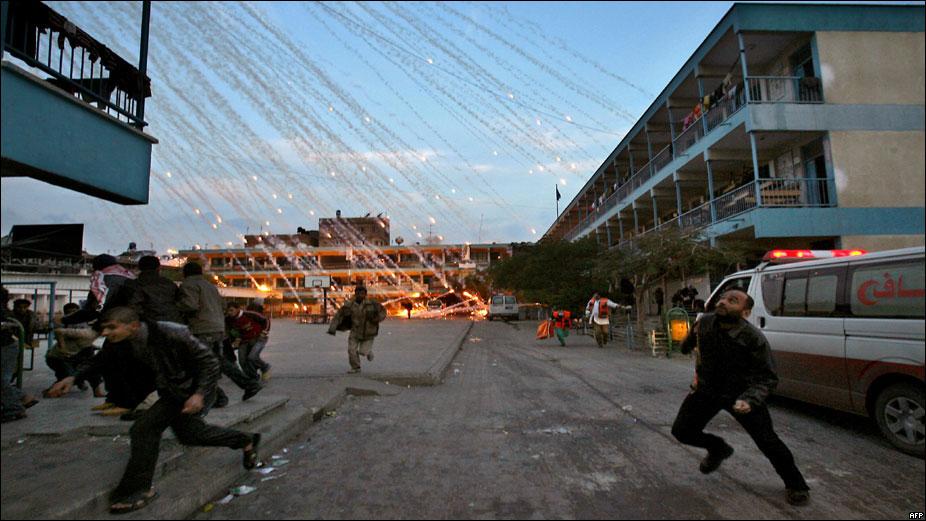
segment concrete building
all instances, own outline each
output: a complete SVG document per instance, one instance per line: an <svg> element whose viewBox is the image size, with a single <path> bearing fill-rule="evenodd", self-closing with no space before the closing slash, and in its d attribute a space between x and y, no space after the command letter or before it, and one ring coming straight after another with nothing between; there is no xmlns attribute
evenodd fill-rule
<svg viewBox="0 0 926 521"><path fill-rule="evenodd" d="M701 233L712 242L736 239L751 241L759 252L775 248L858 248L880 250L924 244L924 27L923 6L782 4L734 4L544 235L544 239L594 237L602 246L617 247L654 230L670 226Z"/></svg>
<svg viewBox="0 0 926 521"><path fill-rule="evenodd" d="M314 247L310 246L292 247L284 241L275 241L273 236L266 236L256 247L183 250L178 255L202 264L207 277L215 282L224 296L240 298L268 298L291 305L299 303L316 306L322 302L323 295L338 302L350 297L356 284L365 284L371 296L381 301L394 301L407 297L422 301L447 293L451 289L464 289L465 277L489 268L494 263L511 256L511 245L484 244L462 245L395 245L378 247L360 244ZM312 286L320 277L330 282L330 289Z"/></svg>
<svg viewBox="0 0 926 521"><path fill-rule="evenodd" d="M360 217L346 218L339 215L334 218L319 218L318 245L322 247L329 247L364 243L374 246L386 246L390 244L390 220L386 217Z"/></svg>

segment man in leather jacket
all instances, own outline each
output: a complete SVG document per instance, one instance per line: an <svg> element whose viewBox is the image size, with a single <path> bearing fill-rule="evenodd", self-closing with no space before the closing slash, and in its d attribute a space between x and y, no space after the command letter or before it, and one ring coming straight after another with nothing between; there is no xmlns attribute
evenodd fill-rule
<svg viewBox="0 0 926 521"><path fill-rule="evenodd" d="M111 513L123 513L145 507L157 495L151 487L163 431L168 427L172 428L179 442L185 445L204 446L219 446L243 450L245 468L253 468L257 462L256 447L260 440L259 434L250 434L205 423L203 418L215 399L217 382L220 373L218 361L210 349L194 337L186 326L169 322L142 322L135 311L127 307L119 307L108 311L101 320L102 334L115 349L129 350L132 356L151 368L155 376L155 385L160 398L152 407L140 414L131 429L131 456L121 481L111 495ZM75 376L66 378L53 386L49 393L52 398L66 394L75 381L91 370L99 358L95 357L79 367Z"/></svg>
<svg viewBox="0 0 926 521"><path fill-rule="evenodd" d="M797 467L792 454L774 431L766 400L778 382L768 343L761 331L744 319L753 307L753 299L741 289L732 289L722 294L714 313L705 314L695 325L692 331L682 343L681 350L686 354L695 349L697 354L695 383L682 405L672 428L672 434L681 443L707 449L709 454L700 463L700 471L705 474L715 471L725 459L733 455L733 448L720 437L702 432L704 428L720 410L726 410L741 424L773 466L785 484L788 502L795 505L805 505L809 499L809 487Z"/></svg>

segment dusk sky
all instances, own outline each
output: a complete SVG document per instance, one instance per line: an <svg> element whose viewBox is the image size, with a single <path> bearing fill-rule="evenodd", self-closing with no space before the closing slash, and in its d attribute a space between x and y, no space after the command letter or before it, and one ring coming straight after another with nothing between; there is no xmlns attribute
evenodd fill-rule
<svg viewBox="0 0 926 521"><path fill-rule="evenodd" d="M153 151L149 205L129 207L106 202L29 179L2 179L2 233L15 224L86 223L84 245L89 252L121 252L130 241L158 250L238 245L244 233L294 233L299 226L316 229L318 217L386 213L391 218L392 237L402 236L408 242L423 241L430 231L450 243L533 241L547 230L555 218L554 186L558 184L565 206L731 6L731 2L697 3L279 3L152 3L149 67L153 93L146 106L147 132L159 140ZM48 2L55 9L129 61L137 63L141 2Z"/></svg>

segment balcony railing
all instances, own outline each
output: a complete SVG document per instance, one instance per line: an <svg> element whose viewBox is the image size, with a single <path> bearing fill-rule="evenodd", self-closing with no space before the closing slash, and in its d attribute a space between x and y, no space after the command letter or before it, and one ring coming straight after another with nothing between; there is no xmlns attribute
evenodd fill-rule
<svg viewBox="0 0 926 521"><path fill-rule="evenodd" d="M582 220L563 235L565 239L571 240L596 219L600 213L608 210L629 197L631 193L652 178L676 158L683 154L705 136L705 123L709 133L729 119L745 105L744 96L735 94L720 101L698 119L693 122L669 145L656 154L651 161L639 169L596 209L594 214ZM819 80L813 77L747 77L751 103L823 103L822 94Z"/></svg>
<svg viewBox="0 0 926 521"><path fill-rule="evenodd" d="M813 77L747 77L750 97L750 103L823 103L822 94L819 78Z"/></svg>
<svg viewBox="0 0 926 521"><path fill-rule="evenodd" d="M64 17L41 2L35 1L12 1L3 3L8 4L7 24L4 34L4 50L30 67L37 69L50 76L46 81L89 104L93 104L100 110L140 129L144 127L143 114L143 99L151 96L150 78L144 76L133 66Z"/></svg>
<svg viewBox="0 0 926 521"><path fill-rule="evenodd" d="M661 223L638 234L634 238L640 237L655 230L663 229L670 225L677 225L684 231L694 231L733 217L758 207L831 207L829 195L829 181L825 179L799 179L764 179L759 181L762 204L758 205L756 201L756 181L748 183L701 205L683 214L679 217ZM716 213L716 221L711 220L711 208L712 204ZM627 239L620 244L623 244L633 239Z"/></svg>

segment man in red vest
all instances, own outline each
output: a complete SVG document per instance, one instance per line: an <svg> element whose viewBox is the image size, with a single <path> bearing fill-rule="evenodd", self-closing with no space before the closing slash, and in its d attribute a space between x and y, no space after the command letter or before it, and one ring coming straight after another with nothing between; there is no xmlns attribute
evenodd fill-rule
<svg viewBox="0 0 926 521"><path fill-rule="evenodd" d="M603 348L607 342L609 337L610 330L609 322L610 310L618 307L618 304L610 300L606 297L598 297L589 301L588 306L590 313L590 321L594 329L595 338L599 348Z"/></svg>
<svg viewBox="0 0 926 521"><path fill-rule="evenodd" d="M567 310L565 311L553 311L554 328L555 334L562 347L565 346L565 337L569 334L568 329L571 323L571 312Z"/></svg>

